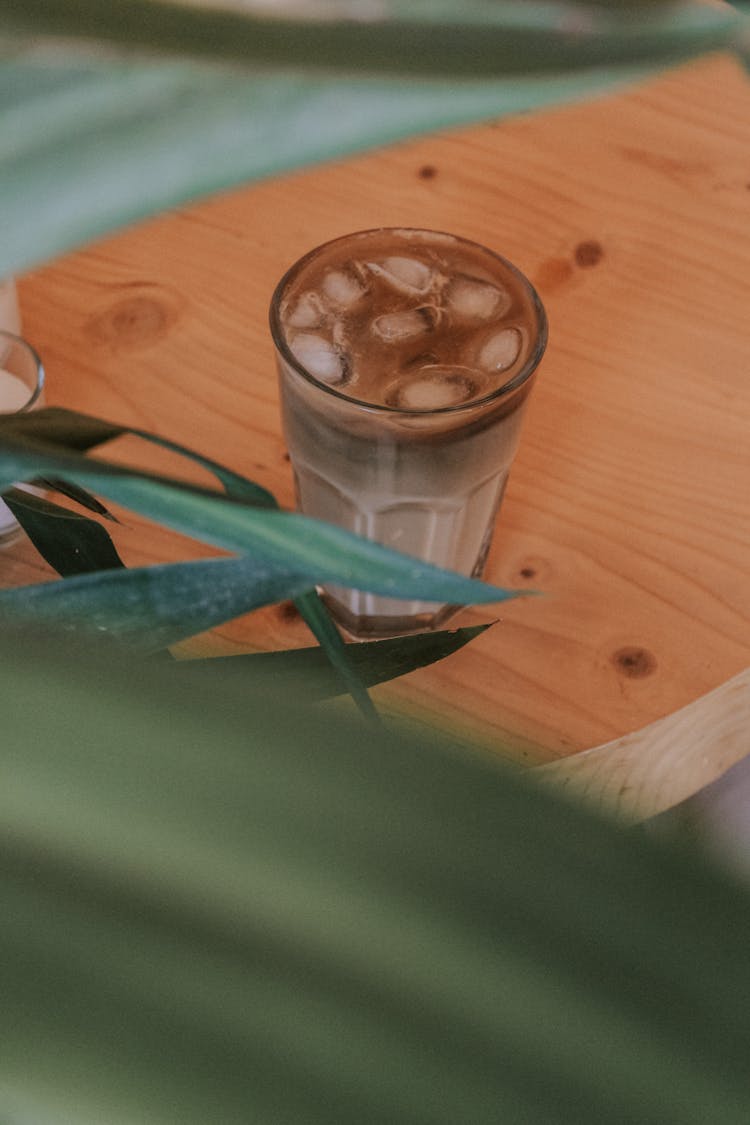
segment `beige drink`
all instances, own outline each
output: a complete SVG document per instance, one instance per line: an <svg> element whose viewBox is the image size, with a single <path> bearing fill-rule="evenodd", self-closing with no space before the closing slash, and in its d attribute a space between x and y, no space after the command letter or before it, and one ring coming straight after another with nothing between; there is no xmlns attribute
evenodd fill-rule
<svg viewBox="0 0 750 1125"><path fill-rule="evenodd" d="M485 248L447 234L418 230L382 229L349 235L317 248L293 266L277 287L271 307L271 328L277 348L284 429L294 472L298 507L303 513L332 522L400 551L467 575L479 576L484 566L496 516L518 442L523 407L546 342L546 320L536 292L513 266ZM331 611L354 636L385 636L438 626L456 608L334 588L325 591Z"/></svg>

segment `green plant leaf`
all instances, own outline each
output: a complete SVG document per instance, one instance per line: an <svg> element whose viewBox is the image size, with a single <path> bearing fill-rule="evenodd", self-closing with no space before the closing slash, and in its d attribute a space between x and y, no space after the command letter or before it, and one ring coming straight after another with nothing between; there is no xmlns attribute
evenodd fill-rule
<svg viewBox="0 0 750 1125"><path fill-rule="evenodd" d="M273 494L263 487L217 462L173 441L147 431L130 427L120 427L121 434L131 434L167 450L177 453L198 464L215 475L222 485L228 495L260 508L277 509L278 504Z"/></svg>
<svg viewBox="0 0 750 1125"><path fill-rule="evenodd" d="M21 437L33 438L59 445L74 451L85 452L120 436L125 432L121 425L60 407L46 407L26 413L0 415L0 435L17 433Z"/></svg>
<svg viewBox="0 0 750 1125"><path fill-rule="evenodd" d="M297 593L303 581L293 574L275 572L273 578L246 559L215 560L123 570L115 577L101 577L97 572L124 567L106 530L97 523L32 494L15 489L5 494L5 501L45 560L65 577L89 574L85 580L28 587L0 592L0 610L5 622L62 627L68 638L89 634L108 638L143 652L155 652L266 603L290 596L322 647L180 662L177 666L200 675L242 673L255 690L283 676L296 699L320 699L349 692L365 715L376 717L365 687L405 674L450 655L487 628L483 626L346 646L315 590Z"/></svg>
<svg viewBox="0 0 750 1125"><path fill-rule="evenodd" d="M367 692L366 687L358 672L357 667L350 659L351 645L345 645L340 633L329 612L316 590L311 589L295 597L294 604L319 643L329 663L330 667L337 677L342 689L349 691L363 715L373 722L378 721L377 712Z"/></svg>
<svg viewBox="0 0 750 1125"><path fill-rule="evenodd" d="M356 7L342 9L355 17L338 21L260 16L252 7L227 12L222 6L122 0L0 2L0 31L20 30L33 39L8 40L0 66L0 199L5 233L0 245L0 275L20 270L142 216L224 187L432 130L492 118L603 90L653 71L656 67L732 44L742 24L737 13L684 4L653 3L635 19L632 5L614 5L612 10L560 3L502 3L440 8L434 15L426 5L388 4L376 18L358 19ZM101 52L101 43L148 49L149 60ZM155 50L205 61L152 60ZM73 48L57 35L81 37Z"/></svg>
<svg viewBox="0 0 750 1125"><path fill-rule="evenodd" d="M48 564L64 577L124 566L106 529L97 522L23 490L13 489L3 494L3 499L33 544Z"/></svg>
<svg viewBox="0 0 750 1125"><path fill-rule="evenodd" d="M485 757L352 724L342 715L334 724L295 706L285 690L254 696L234 677L201 685L157 667L139 668L4 634L0 638L3 737L0 741L0 991L4 1000L0 1087L22 1120L129 1125L288 1123L307 1125L370 1123L576 1125L747 1125L750 984L748 892L691 851L684 854L619 828L532 786Z"/></svg>
<svg viewBox="0 0 750 1125"><path fill-rule="evenodd" d="M256 506L274 509L279 507L273 495L265 488L210 459L177 443L132 426L121 426L57 407L27 415L16 415L7 426L8 431L54 443L67 449L86 451L125 434L132 434L194 461L215 475L229 495ZM24 516L19 520L45 559L61 574L66 575L99 569L98 558L106 566L111 543L106 532L97 525L67 524L65 537L60 537L60 526L45 522L43 513L37 512L30 517L34 522L30 529ZM375 715L370 698L347 659L342 639L328 612L315 591L308 591L295 598L298 609L362 712L372 719ZM55 479L55 484L67 494L108 512L79 488ZM177 610L172 597L170 604L170 620L173 626ZM193 621L192 607L190 603L186 620Z"/></svg>
<svg viewBox="0 0 750 1125"><path fill-rule="evenodd" d="M257 692L267 685L278 691L280 683L297 703L326 699L343 693L342 680L319 648L310 648L242 654L179 661L175 666L183 674L201 678L216 675L221 678L231 675L245 676ZM437 662L456 652L489 628L488 624L382 640L346 644L346 656L362 684L369 687L388 681Z"/></svg>
<svg viewBox="0 0 750 1125"><path fill-rule="evenodd" d="M95 572L124 567L107 531L100 524L16 488L5 494L6 503L40 554L61 576L92 575L86 583L19 588L0 600L8 619L57 624L70 633L103 633L118 641L148 652L178 642L255 607L290 595L321 646L319 656L330 668L339 693L348 690L364 715L373 720L376 712L327 610L314 590L296 593L304 583L278 569L272 580L242 559L237 567L215 566L211 561L200 569L189 563L187 572L179 565L122 571L116 581L97 577ZM209 590L195 590L205 579L209 584ZM227 591L235 584L234 597Z"/></svg>
<svg viewBox="0 0 750 1125"><path fill-rule="evenodd" d="M100 570L67 578L63 581L0 590L0 613L6 624L45 625L63 630L69 638L94 634L144 652L157 651L259 607L302 594L310 585L306 575L290 567L272 566L245 556L238 558L201 560L136 568Z"/></svg>
<svg viewBox="0 0 750 1125"><path fill-rule="evenodd" d="M334 526L298 514L249 506L247 502L181 482L137 471L61 450L49 443L29 440L6 427L0 441L0 492L14 481L52 474L70 480L156 520L173 529L223 549L251 553L254 559L307 577L309 587L326 582L398 597L462 604L499 602L528 592L497 587L441 569L373 543Z"/></svg>
<svg viewBox="0 0 750 1125"><path fill-rule="evenodd" d="M606 5L566 0L489 3L470 0L460 6L432 0L391 0L365 20L355 0L336 4L326 12L301 12L293 4L281 5L270 15L258 7L240 3L197 3L192 0L111 0L105 9L95 0L0 0L8 29L36 36L73 36L173 55L308 70L334 68L400 75L485 76L567 70L603 64L670 60L709 46L725 45L736 24L729 14L699 4L659 0L620 0Z"/></svg>
<svg viewBox="0 0 750 1125"><path fill-rule="evenodd" d="M119 522L115 516L95 497L83 489L71 484L52 478L38 478L33 482L37 487L50 491L55 491L78 504L86 510L101 516L105 519L114 523Z"/></svg>
<svg viewBox="0 0 750 1125"><path fill-rule="evenodd" d="M265 488L221 464L167 438L142 429L105 421L95 417L55 406L24 414L0 416L0 435L4 432L55 444L72 451L85 452L124 436L131 435L180 455L210 471L222 484L227 494L265 508L276 509L278 505L273 495Z"/></svg>

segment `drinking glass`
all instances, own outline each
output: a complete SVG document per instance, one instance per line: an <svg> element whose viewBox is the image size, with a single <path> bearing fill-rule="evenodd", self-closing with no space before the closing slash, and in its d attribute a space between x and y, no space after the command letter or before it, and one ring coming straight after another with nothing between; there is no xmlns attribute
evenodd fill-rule
<svg viewBox="0 0 750 1125"><path fill-rule="evenodd" d="M343 236L312 250L291 267L275 288L269 321L277 355L283 425L294 476L298 510L442 567L476 577L483 571L496 519L519 440L523 414L547 340L546 315L535 290L515 266L487 248L446 233L410 229L382 229ZM355 638L390 636L440 627L459 607L412 599L408 600L330 586L322 591L336 620Z"/></svg>
<svg viewBox="0 0 750 1125"><path fill-rule="evenodd" d="M34 348L22 337L7 331L0 331L0 414L21 414L42 405L45 375L42 363ZM0 499L0 545L5 545L18 535L20 527L7 505Z"/></svg>

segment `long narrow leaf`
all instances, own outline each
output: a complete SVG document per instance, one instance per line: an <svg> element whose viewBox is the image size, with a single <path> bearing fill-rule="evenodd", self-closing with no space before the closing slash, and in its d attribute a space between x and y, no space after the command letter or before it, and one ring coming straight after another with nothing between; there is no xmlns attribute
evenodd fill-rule
<svg viewBox="0 0 750 1125"><path fill-rule="evenodd" d="M310 648L266 652L179 661L175 666L182 674L201 678L215 676L222 678L237 675L252 683L254 691L263 691L270 687L279 692L281 686L298 703L322 700L342 694L347 688L320 648ZM345 646L348 659L362 683L369 687L391 680L432 664L456 652L485 631L490 624L475 626L375 641L352 643Z"/></svg>
<svg viewBox="0 0 750 1125"><path fill-rule="evenodd" d="M85 490L75 485L53 478L38 478L33 483L42 489L55 491L78 504L86 510L101 516L105 519L114 523L118 522L115 516L95 497Z"/></svg>
<svg viewBox="0 0 750 1125"><path fill-rule="evenodd" d="M337 627L317 591L313 589L305 592L294 599L294 604L324 651L331 668L338 677L342 688L349 691L363 715L371 721L377 721L377 712L354 663L350 659L351 646L345 645Z"/></svg>
<svg viewBox="0 0 750 1125"><path fill-rule="evenodd" d="M118 424L60 407L45 407L31 412L0 415L0 436L17 434L21 437L36 439L57 444L74 451L85 452L120 436L124 429Z"/></svg>
<svg viewBox="0 0 750 1125"><path fill-rule="evenodd" d="M85 451L126 434L134 435L192 460L213 473L221 483L228 495L262 508L275 509L279 506L272 494L257 484L233 472L222 465L172 441L140 429L115 425L58 408L17 416L15 422L6 424L6 432L39 438L73 450ZM89 527L82 523L65 525L65 536L60 536L60 526L45 520L45 512L22 513L20 521L45 559L64 576L99 569L96 562L102 559L102 568L108 565L108 553L112 543L104 530L94 523ZM342 640L328 612L315 591L311 590L298 597L297 607L328 658L364 714L373 719L374 710L366 690L349 662ZM82 490L62 483L63 490L78 497ZM192 620L192 608L189 604L186 620ZM170 605L170 616L175 618L176 606Z"/></svg>
<svg viewBox="0 0 750 1125"><path fill-rule="evenodd" d="M99 523L25 491L13 489L3 494L3 499L35 547L48 564L64 577L96 571L122 567L123 563L106 529Z"/></svg>
<svg viewBox="0 0 750 1125"><path fill-rule="evenodd" d="M272 577L247 560L216 560L140 568L105 577L90 572L123 567L108 534L99 524L60 508L39 497L14 490L4 498L42 554L63 576L91 575L79 581L18 588L0 593L0 614L7 628L12 622L63 628L69 638L92 634L99 639L107 637L144 652L157 651L259 606L294 594L301 584L296 576L278 572ZM199 675L241 674L256 693L283 679L295 699L319 699L350 692L366 714L373 715L373 708L364 688L421 668L453 653L489 627L481 626L345 646L337 631L332 639L326 624L336 631L325 608L314 590L295 596L295 603L322 647L178 662L178 667Z"/></svg>
<svg viewBox="0 0 750 1125"><path fill-rule="evenodd" d="M272 567L247 557L233 559L212 559L119 570L114 569L70 577L63 582L47 583L0 591L0 616L5 624L44 625L64 630L68 638L90 635L107 638L143 652L159 650L264 605L299 595L309 588L309 579L298 571L276 565Z"/></svg>
<svg viewBox="0 0 750 1125"><path fill-rule="evenodd" d="M254 482L230 470L221 464L171 440L136 428L128 427L123 429L123 433L129 433L151 443L181 455L193 461L214 474L224 487L226 494L258 507L277 510L278 504L274 496L266 489Z"/></svg>
<svg viewBox="0 0 750 1125"><path fill-rule="evenodd" d="M22 437L50 442L72 451L87 452L120 437L131 435L175 453L202 466L216 476L228 494L267 508L278 508L276 500L268 490L210 458L167 438L142 429L111 422L60 407L49 407L25 414L0 416L0 433L17 434Z"/></svg>
<svg viewBox="0 0 750 1125"><path fill-rule="evenodd" d="M332 525L297 514L255 508L241 501L201 488L57 450L54 446L6 435L0 443L0 480L7 488L12 481L53 474L71 480L185 534L227 550L250 552L258 562L264 561L307 577L309 588L320 583L333 583L390 596L463 604L500 602L527 592L496 587L446 571L364 539Z"/></svg>

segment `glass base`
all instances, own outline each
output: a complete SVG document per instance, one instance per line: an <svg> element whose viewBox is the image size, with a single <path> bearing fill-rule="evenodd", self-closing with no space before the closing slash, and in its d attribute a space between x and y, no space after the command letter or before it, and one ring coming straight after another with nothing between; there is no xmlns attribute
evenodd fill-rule
<svg viewBox="0 0 750 1125"><path fill-rule="evenodd" d="M456 605L443 606L436 610L400 615L355 614L334 596L322 590L320 595L335 622L353 639L359 641L385 639L401 636L406 636L440 629L463 607Z"/></svg>

